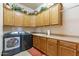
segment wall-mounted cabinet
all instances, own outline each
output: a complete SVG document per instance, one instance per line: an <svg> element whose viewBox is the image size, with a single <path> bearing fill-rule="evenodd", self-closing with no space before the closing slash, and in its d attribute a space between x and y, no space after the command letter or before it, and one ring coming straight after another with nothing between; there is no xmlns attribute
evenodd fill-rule
<svg viewBox="0 0 79 59"><path fill-rule="evenodd" d="M23 26L24 14L21 13L16 11L13 11L14 21L14 26Z"/></svg>
<svg viewBox="0 0 79 59"><path fill-rule="evenodd" d="M36 24L34 25L38 26L42 26L43 22L41 13L36 16L36 21L35 19Z"/></svg>
<svg viewBox="0 0 79 59"><path fill-rule="evenodd" d="M3 23L4 25L17 26L23 26L23 20L24 18L22 13L16 11L10 10L6 8L2 9L4 10L4 12L3 16L4 14L3 19L4 19Z"/></svg>
<svg viewBox="0 0 79 59"><path fill-rule="evenodd" d="M62 13L61 12L62 8L62 4L57 4L53 6L50 8L50 14L49 12L50 16L50 25L61 25L62 23Z"/></svg>
<svg viewBox="0 0 79 59"><path fill-rule="evenodd" d="M24 15L24 18L23 25L27 27L31 26L31 19L29 15Z"/></svg>
<svg viewBox="0 0 79 59"><path fill-rule="evenodd" d="M4 10L4 16L3 14L4 18L3 16L4 20L3 23L4 25L15 26L22 26L31 27L35 27L35 23L34 22L36 18L35 15L27 15L17 11L10 10L6 8L2 9Z"/></svg>
<svg viewBox="0 0 79 59"><path fill-rule="evenodd" d="M13 24L13 11L6 8L3 8L3 20L4 18L3 23L4 25L8 25L12 26Z"/></svg>
<svg viewBox="0 0 79 59"><path fill-rule="evenodd" d="M36 25L35 26L36 15L24 15L23 26L28 27L35 27Z"/></svg>
<svg viewBox="0 0 79 59"><path fill-rule="evenodd" d="M61 21L62 19L62 15L61 11L62 7L62 4L56 4L54 5L48 9L36 15L27 15L20 12L14 11L4 8L4 25L18 26L24 26L29 27L33 27L46 26L55 25L59 25L63 22Z"/></svg>
<svg viewBox="0 0 79 59"><path fill-rule="evenodd" d="M36 27L35 23L36 17L36 15L31 15L30 18L30 27Z"/></svg>
<svg viewBox="0 0 79 59"><path fill-rule="evenodd" d="M49 14L49 9L43 12L43 25L46 26L50 25L49 22L50 21Z"/></svg>
<svg viewBox="0 0 79 59"><path fill-rule="evenodd" d="M42 12L37 15L36 24L36 26L42 26L55 25L61 25L62 23L62 11L61 13L62 8L62 4L56 4L54 5L47 10L46 10Z"/></svg>
<svg viewBox="0 0 79 59"><path fill-rule="evenodd" d="M36 26L45 26L49 25L49 10L47 10L43 12L39 14L38 13L35 23L36 21Z"/></svg>

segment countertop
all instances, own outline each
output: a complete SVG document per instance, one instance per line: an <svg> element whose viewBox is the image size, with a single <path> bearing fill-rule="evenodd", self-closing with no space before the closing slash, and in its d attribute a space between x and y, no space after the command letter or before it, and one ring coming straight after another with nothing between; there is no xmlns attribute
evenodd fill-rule
<svg viewBox="0 0 79 59"><path fill-rule="evenodd" d="M35 33L33 33L33 35L40 36L48 38L53 38L59 40L69 41L72 42L79 43L79 37L73 37L65 36L55 35L51 35L41 34L37 33L39 34Z"/></svg>

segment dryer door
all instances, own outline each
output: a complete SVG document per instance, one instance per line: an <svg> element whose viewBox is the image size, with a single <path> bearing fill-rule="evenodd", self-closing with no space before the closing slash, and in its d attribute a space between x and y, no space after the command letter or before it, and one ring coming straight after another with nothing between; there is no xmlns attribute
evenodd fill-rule
<svg viewBox="0 0 79 59"><path fill-rule="evenodd" d="M6 51L18 48L20 47L20 37L12 37L8 38L6 38L4 39L5 43L4 41L5 46L4 44L4 50Z"/></svg>

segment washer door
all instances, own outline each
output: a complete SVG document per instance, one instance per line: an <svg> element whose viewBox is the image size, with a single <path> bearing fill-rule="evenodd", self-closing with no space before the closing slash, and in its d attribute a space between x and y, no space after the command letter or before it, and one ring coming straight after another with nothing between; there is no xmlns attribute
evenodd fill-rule
<svg viewBox="0 0 79 59"><path fill-rule="evenodd" d="M20 47L20 37L12 37L8 38L5 38L5 46L4 50L6 51L14 49Z"/></svg>

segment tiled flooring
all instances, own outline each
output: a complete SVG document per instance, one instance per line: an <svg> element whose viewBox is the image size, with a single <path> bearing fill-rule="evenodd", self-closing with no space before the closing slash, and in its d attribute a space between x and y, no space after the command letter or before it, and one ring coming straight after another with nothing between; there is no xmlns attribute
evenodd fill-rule
<svg viewBox="0 0 79 59"><path fill-rule="evenodd" d="M32 56L27 50L22 52L21 52L13 56Z"/></svg>
<svg viewBox="0 0 79 59"><path fill-rule="evenodd" d="M25 51L19 53L13 56L44 56L46 55L42 53L33 47Z"/></svg>

